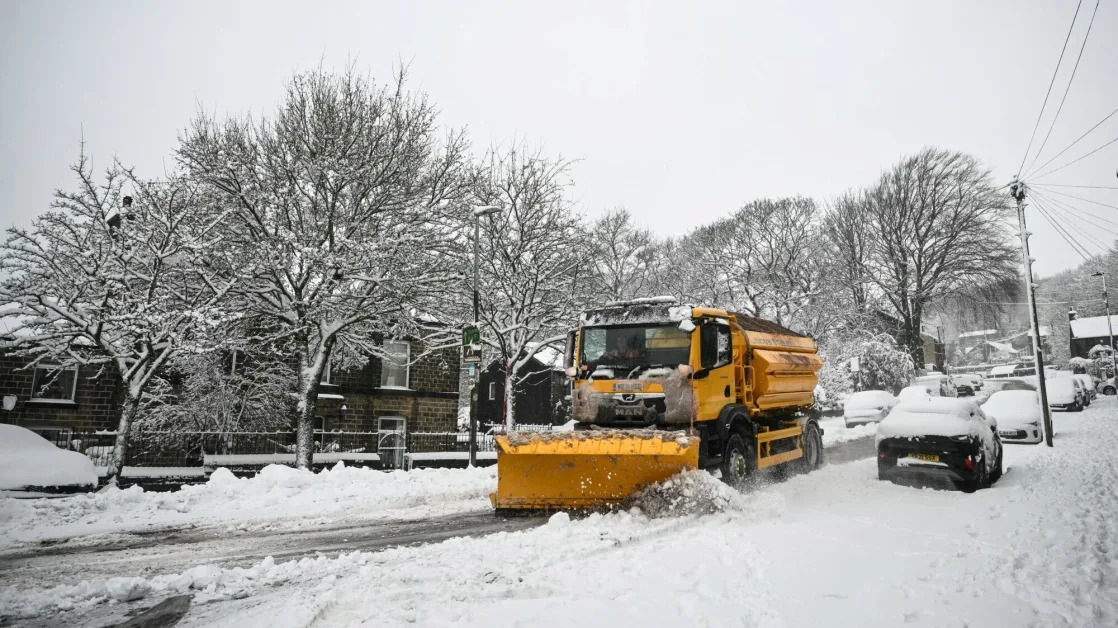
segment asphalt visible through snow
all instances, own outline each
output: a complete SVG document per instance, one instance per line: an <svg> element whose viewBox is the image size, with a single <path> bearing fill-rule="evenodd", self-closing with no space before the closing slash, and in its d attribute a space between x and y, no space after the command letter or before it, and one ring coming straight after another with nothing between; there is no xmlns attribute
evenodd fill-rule
<svg viewBox="0 0 1118 628"><path fill-rule="evenodd" d="M548 522L546 515L498 516L488 509L476 511L423 519L376 521L354 520L310 527L273 530L234 531L228 526L165 529L110 537L90 543L45 543L0 551L0 589L13 585L42 589L61 584L75 584L83 580L127 575L150 577L161 574L178 573L201 564L214 564L223 567L252 567L270 555L276 562L320 554L333 555L355 551L376 551L393 547L434 543L456 537L486 535L532 528ZM84 611L72 611L66 614L67 625L112 625L141 610L127 605L101 605ZM825 449L825 463L840 464L870 457L875 454L873 437L833 445ZM19 626L54 626L59 616L18 621ZM157 603L159 599L151 599L142 604L147 608Z"/></svg>

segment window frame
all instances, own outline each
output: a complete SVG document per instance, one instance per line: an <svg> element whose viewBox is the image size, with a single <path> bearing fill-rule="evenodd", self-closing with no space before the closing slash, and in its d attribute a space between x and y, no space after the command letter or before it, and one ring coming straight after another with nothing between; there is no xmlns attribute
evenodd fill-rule
<svg viewBox="0 0 1118 628"><path fill-rule="evenodd" d="M402 365L398 366L391 365L387 356L381 358L381 364L379 382L379 388L391 390L411 390L410 370L411 362L411 343L405 340L393 339L383 341L382 345L385 349L385 353L388 353L389 345L402 345L406 348L403 354L404 358ZM385 383L387 371L388 367L399 368L403 368L404 372L404 386L389 385Z"/></svg>
<svg viewBox="0 0 1118 628"><path fill-rule="evenodd" d="M326 361L323 370L320 385L331 386L338 386L333 380L333 356L330 356Z"/></svg>
<svg viewBox="0 0 1118 628"><path fill-rule="evenodd" d="M488 391L489 395L489 400L493 401L497 400L497 382L492 380L489 383L489 387Z"/></svg>
<svg viewBox="0 0 1118 628"><path fill-rule="evenodd" d="M76 365L65 367L54 363L36 364L33 374L31 395L26 403L45 404L76 404L76 391L78 379L78 366ZM45 371L48 373L52 371L58 371L60 375L62 371L72 371L74 375L69 398L46 397L36 397L36 391L41 387L40 371Z"/></svg>

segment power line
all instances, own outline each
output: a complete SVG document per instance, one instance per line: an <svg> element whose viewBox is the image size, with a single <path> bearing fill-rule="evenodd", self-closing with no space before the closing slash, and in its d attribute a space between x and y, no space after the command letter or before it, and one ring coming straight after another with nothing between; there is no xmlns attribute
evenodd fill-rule
<svg viewBox="0 0 1118 628"><path fill-rule="evenodd" d="M1091 212L1072 206L1069 204L1047 196L1034 189L1033 192L1038 198L1043 199L1050 204L1063 208L1071 213L1081 220L1087 223L1114 235L1118 236L1118 232L1113 231L1110 229L1078 215L1078 213L1084 213L1097 219L1118 228L1118 224ZM1105 247L1109 250L1109 246Z"/></svg>
<svg viewBox="0 0 1118 628"><path fill-rule="evenodd" d="M1084 221L1086 220L1065 209L1057 207L1053 205L1041 203L1040 198L1035 198L1034 201L1043 207L1052 214L1069 219L1064 225L1065 229L1069 228L1081 235L1087 242L1095 245L1100 248L1100 253L1104 253L1110 250L1110 247L1104 243L1070 219L1074 217ZM1081 244L1084 250L1088 248Z"/></svg>
<svg viewBox="0 0 1118 628"><path fill-rule="evenodd" d="M1045 189L1046 192L1063 196L1090 203L1114 209L1118 209L1118 206L1104 203L1090 199L1084 198L1058 191L1058 190ZM1034 184L1034 187L1038 187L1045 188L1045 184Z"/></svg>
<svg viewBox="0 0 1118 628"><path fill-rule="evenodd" d="M1116 137L1107 143L1075 160L1064 165L1048 171L1034 177L1032 179L1039 179L1054 173L1082 160L1094 154L1112 144L1118 141L1118 137Z"/></svg>
<svg viewBox="0 0 1118 628"><path fill-rule="evenodd" d="M1063 187L1074 188L1097 189L1103 189L1118 190L1118 186L1107 186L1085 185L1054 184L1048 183L1038 184L1047 187Z"/></svg>
<svg viewBox="0 0 1118 628"><path fill-rule="evenodd" d="M1106 116L1080 136L1074 141L1039 167L1034 168L1030 165L1030 174L1041 170L1050 164L1074 146L1089 134L1104 123L1111 117L1118 113L1118 108L1117 108Z"/></svg>
<svg viewBox="0 0 1118 628"><path fill-rule="evenodd" d="M1061 226L1047 213L1042 205L1036 204L1037 210L1041 215L1073 249L1078 254L1087 262L1091 262L1091 256L1075 242L1073 238L1063 230Z"/></svg>
<svg viewBox="0 0 1118 628"><path fill-rule="evenodd" d="M1043 142L1029 167L1031 168L1039 158L1045 148L1064 105L1071 86L1073 84L1077 69L1083 54L1101 0L1097 0L1091 18L1072 72L1056 113L1052 120L1052 122Z"/></svg>
<svg viewBox="0 0 1118 628"><path fill-rule="evenodd" d="M1079 0L1072 22L1069 26L1069 29L1059 57L1057 65L1054 69L1053 74L1034 128L1017 174L1019 178L1025 162L1029 153L1045 109L1060 66L1077 17L1079 11L1083 0Z"/></svg>

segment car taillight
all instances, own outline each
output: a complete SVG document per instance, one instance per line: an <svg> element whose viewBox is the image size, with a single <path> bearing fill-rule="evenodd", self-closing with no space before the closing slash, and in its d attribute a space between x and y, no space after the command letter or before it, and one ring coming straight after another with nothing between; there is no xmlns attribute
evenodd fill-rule
<svg viewBox="0 0 1118 628"><path fill-rule="evenodd" d="M974 466L974 465L973 461L971 457L967 457L964 461L965 465L968 470L973 470Z"/></svg>
<svg viewBox="0 0 1118 628"><path fill-rule="evenodd" d="M886 455L885 454L884 452L879 452L879 459L884 459Z"/></svg>

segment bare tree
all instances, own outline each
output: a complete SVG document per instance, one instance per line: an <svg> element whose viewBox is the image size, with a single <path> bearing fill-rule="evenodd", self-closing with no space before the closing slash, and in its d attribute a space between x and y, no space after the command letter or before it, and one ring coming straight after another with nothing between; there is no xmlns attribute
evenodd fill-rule
<svg viewBox="0 0 1118 628"><path fill-rule="evenodd" d="M51 210L37 218L30 230L11 228L0 252L0 273L10 274L0 285L0 298L17 304L26 333L17 346L33 365L48 362L64 368L90 364L114 375L124 387L124 401L109 471L109 481L115 483L123 465L130 431L146 395L155 393L162 369L178 355L206 350L208 327L224 324L231 317L220 307L237 277L216 278L210 268L219 257L222 217L212 210L212 203L194 184L177 176L162 182L144 182L116 163L106 171L104 183L97 183L85 154L72 169L79 179L76 191L57 191ZM127 185L133 188L135 197L129 205L121 190Z"/></svg>
<svg viewBox="0 0 1118 628"><path fill-rule="evenodd" d="M608 301L620 301L651 295L652 281L652 264L655 253L655 239L651 231L636 225L629 211L621 208L617 208L608 211L591 226L589 236L594 259L593 273L600 286L598 298Z"/></svg>
<svg viewBox="0 0 1118 628"><path fill-rule="evenodd" d="M871 234L867 270L877 291L890 304L901 320L902 342L920 365L921 345L921 320L929 304L967 292L976 286L995 283L1014 276L1017 254L1010 241L1012 232L1006 223L1012 214L1007 197L994 186L989 172L973 157L960 153L929 148L903 160L885 174L865 195L865 228Z"/></svg>
<svg viewBox="0 0 1118 628"><path fill-rule="evenodd" d="M567 198L569 161L547 157L519 143L506 150L491 150L475 174L472 193L475 204L501 206L504 212L482 220L480 295L483 341L494 347L506 366L509 384L506 394L506 422L511 426L515 421L513 401L515 392L527 374L523 370L538 348L561 337L574 324L585 299L585 286L590 284L587 237L578 219L573 215Z"/></svg>
<svg viewBox="0 0 1118 628"><path fill-rule="evenodd" d="M451 280L460 276L452 249L457 227L442 215L443 201L455 195L463 173L464 134L454 132L439 140L434 107L423 96L408 92L403 71L388 85L378 87L350 69L341 74L314 71L295 75L276 114L256 124L244 117L221 122L199 115L181 140L177 156L194 176L221 195L234 208L232 229L256 271L240 294L266 334L262 340L288 345L298 365L297 466L310 466L315 406L325 367L339 344L364 354L392 359L378 339L409 336L420 332L417 304L445 291Z"/></svg>

